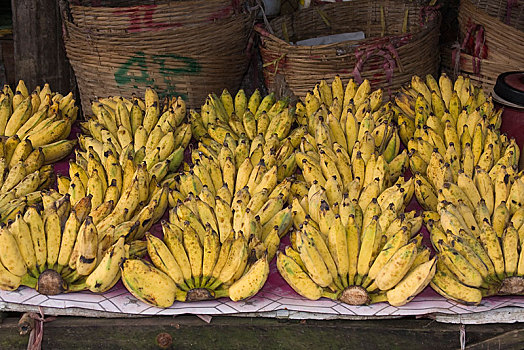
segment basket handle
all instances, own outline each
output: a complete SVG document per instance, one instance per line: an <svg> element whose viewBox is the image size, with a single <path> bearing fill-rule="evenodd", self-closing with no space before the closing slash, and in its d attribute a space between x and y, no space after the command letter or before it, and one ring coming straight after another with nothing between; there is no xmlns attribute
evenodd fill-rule
<svg viewBox="0 0 524 350"><path fill-rule="evenodd" d="M356 50L355 55L357 61L352 73L357 83L361 83L362 81L361 71L366 61L373 56L382 56L384 60L383 66L386 73L386 78L389 83L391 83L393 78L394 70L397 66L402 73L404 70L400 58L396 49L391 42L387 43L378 43L368 46L363 50Z"/></svg>
<svg viewBox="0 0 524 350"><path fill-rule="evenodd" d="M264 27L262 23L259 23L254 26L254 30L262 37L269 38L283 45L289 46L290 44L287 42L268 32Z"/></svg>
<svg viewBox="0 0 524 350"><path fill-rule="evenodd" d="M460 69L460 55L461 51L467 51L468 42L474 44L471 51L473 72L478 75L480 74L481 59L487 58L487 52L488 48L485 42L485 30L482 25L474 23L469 19L465 36L461 44L456 43L451 47L453 48L452 55L452 61L454 64L455 75Z"/></svg>

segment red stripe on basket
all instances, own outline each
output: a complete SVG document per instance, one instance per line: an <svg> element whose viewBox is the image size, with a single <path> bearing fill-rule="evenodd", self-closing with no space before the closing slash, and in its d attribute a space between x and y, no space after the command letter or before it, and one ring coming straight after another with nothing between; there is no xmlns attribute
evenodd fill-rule
<svg viewBox="0 0 524 350"><path fill-rule="evenodd" d="M211 22L212 21L213 21L230 17L233 13L233 7L234 6L230 5L210 15L207 20Z"/></svg>
<svg viewBox="0 0 524 350"><path fill-rule="evenodd" d="M156 11L157 5L139 5L141 6L136 6L129 9L121 10L115 10L113 15L123 15L128 17L130 23L127 29L130 32L159 31L169 28L179 27L183 25L180 23L176 23L156 22L152 19Z"/></svg>

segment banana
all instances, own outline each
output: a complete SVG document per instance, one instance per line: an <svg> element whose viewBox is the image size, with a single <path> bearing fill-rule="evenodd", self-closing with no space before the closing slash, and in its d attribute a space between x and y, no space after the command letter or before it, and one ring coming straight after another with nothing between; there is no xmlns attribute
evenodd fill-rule
<svg viewBox="0 0 524 350"><path fill-rule="evenodd" d="M21 140L14 149L9 162L8 165L9 168L12 168L15 164L19 162L23 162L29 155L33 150L33 146L29 140Z"/></svg>
<svg viewBox="0 0 524 350"><path fill-rule="evenodd" d="M20 277L24 276L27 272L27 267L21 253L16 240L14 236L4 223L0 228L0 260L2 265L12 274Z"/></svg>
<svg viewBox="0 0 524 350"><path fill-rule="evenodd" d="M357 273L356 284L360 284L359 282L367 275L371 266L371 262L373 261L376 241L378 241L381 233L381 229L378 225L378 216L375 216L367 227L363 227L362 235L361 239L360 250L358 256Z"/></svg>
<svg viewBox="0 0 524 350"><path fill-rule="evenodd" d="M215 281L211 284L209 288L214 289L222 284L227 283L234 278L236 273L247 263L248 252L247 251L247 243L242 235L240 235L234 239L230 245L230 249L226 259L221 261L220 257L222 250L221 251L215 268L219 267L220 268L220 272L217 271L217 276ZM215 276L215 269L213 270L213 276Z"/></svg>
<svg viewBox="0 0 524 350"><path fill-rule="evenodd" d="M387 299L390 304L394 306L401 306L410 301L431 282L436 272L436 258L432 259L419 265L411 271L392 289L387 292Z"/></svg>
<svg viewBox="0 0 524 350"><path fill-rule="evenodd" d="M120 266L125 257L124 237L120 237L104 255L99 264L87 278L85 283L88 289L96 293L101 293L107 291L113 287L120 278L121 275L120 270Z"/></svg>
<svg viewBox="0 0 524 350"><path fill-rule="evenodd" d="M412 242L396 251L390 259L378 273L375 279L375 282L378 288L382 290L388 290L396 286L404 277L409 270L416 256L416 242Z"/></svg>
<svg viewBox="0 0 524 350"><path fill-rule="evenodd" d="M433 289L445 297L467 305L475 305L479 304L482 298L482 294L479 289L469 287L463 284L446 268L443 269L441 263L437 262L437 269L435 275L430 283Z"/></svg>
<svg viewBox="0 0 524 350"><path fill-rule="evenodd" d="M186 282L192 278L192 272L189 259L182 243L183 236L182 230L174 225L169 223L165 221L162 221L162 226L164 234L164 242L172 254L181 270L183 275Z"/></svg>
<svg viewBox="0 0 524 350"><path fill-rule="evenodd" d="M187 220L184 224L183 243L190 263L192 276L195 281L195 285L199 285L201 279L202 273L203 252L203 248L201 243L201 239L195 230L190 226Z"/></svg>
<svg viewBox="0 0 524 350"><path fill-rule="evenodd" d="M45 267L47 259L47 250L45 234L44 223L41 216L36 207L29 207L24 215L24 221L28 224L30 231L33 244L35 252L36 262L37 269L41 272L45 271Z"/></svg>
<svg viewBox="0 0 524 350"><path fill-rule="evenodd" d="M78 274L81 275L87 276L93 271L97 264L98 240L98 232L90 216L88 216L83 224L83 230L79 231L77 238L78 253L75 265Z"/></svg>
<svg viewBox="0 0 524 350"><path fill-rule="evenodd" d="M19 162L13 166L9 171L9 172L5 178L2 186L0 189L0 193L4 193L11 190L23 180L27 174L24 166L23 162Z"/></svg>
<svg viewBox="0 0 524 350"><path fill-rule="evenodd" d="M295 291L301 295L311 300L318 300L322 295L322 288L313 281L308 275L295 261L295 260L279 251L277 254L277 268L280 274Z"/></svg>
<svg viewBox="0 0 524 350"><path fill-rule="evenodd" d="M19 128L30 118L32 111L31 98L26 98L16 106L13 100L13 113L9 118L5 127L3 134L4 135L9 137L15 135Z"/></svg>
<svg viewBox="0 0 524 350"><path fill-rule="evenodd" d="M269 265L266 253L264 256L255 262L239 280L232 284L229 288L229 296L231 300L236 301L246 299L256 294L264 285L269 275Z"/></svg>
<svg viewBox="0 0 524 350"><path fill-rule="evenodd" d="M19 212L13 222L9 227L9 230L12 234L15 239L19 249L21 255L27 269L35 278L38 274L36 267L36 258L32 240L31 235L30 228L24 220L22 214Z"/></svg>
<svg viewBox="0 0 524 350"><path fill-rule="evenodd" d="M480 239L494 266L496 274L499 278L503 278L505 270L503 252L496 233L487 220L486 219L481 223L480 232Z"/></svg>
<svg viewBox="0 0 524 350"><path fill-rule="evenodd" d="M157 267L162 271L172 278L175 283L179 286L185 286L185 280L182 271L175 258L167 247L162 240L146 232L147 250L152 262Z"/></svg>
<svg viewBox="0 0 524 350"><path fill-rule="evenodd" d="M77 236L78 231L82 223L83 218L78 218L77 214L75 209L72 209L66 221L63 229L62 238L60 244L60 249L57 262L58 266L57 271L60 272L63 268L69 264L70 258L73 251Z"/></svg>
<svg viewBox="0 0 524 350"><path fill-rule="evenodd" d="M333 277L322 258L320 253L315 246L311 238L299 231L297 233L297 243L300 256L305 265L312 280L321 287L326 287L333 282Z"/></svg>
<svg viewBox="0 0 524 350"><path fill-rule="evenodd" d="M323 237L320 231L315 228L314 226L310 225L308 221L304 221L302 229L302 237L306 239L308 243L312 244L316 249L320 255L328 270L332 277L333 282L340 288L342 288L339 279L337 270L337 266L335 261L337 257L333 257L330 251L329 246L329 239L325 239L324 237L328 238L327 234ZM339 228L342 231L341 223L340 221ZM340 251L343 249L342 247L338 250ZM333 219L336 220L336 215ZM341 234L344 232L339 232Z"/></svg>
<svg viewBox="0 0 524 350"><path fill-rule="evenodd" d="M438 202L437 195L434 191L432 186L423 176L419 174L415 174L415 193L418 201L425 210L436 210Z"/></svg>
<svg viewBox="0 0 524 350"><path fill-rule="evenodd" d="M506 276L512 276L516 274L518 265L519 255L518 253L519 239L517 230L510 224L505 230L501 238L501 243L504 259Z"/></svg>
<svg viewBox="0 0 524 350"><path fill-rule="evenodd" d="M136 259L128 259L123 262L121 269L122 281L125 286L135 297L148 304L159 307L170 307L174 302L177 291L178 290L173 280L166 274L145 261Z"/></svg>
<svg viewBox="0 0 524 350"><path fill-rule="evenodd" d="M29 174L12 189L15 193L15 197L21 197L33 192L37 190L39 186L41 181L39 171L35 171L34 173Z"/></svg>
<svg viewBox="0 0 524 350"><path fill-rule="evenodd" d="M202 274L203 276L202 281L202 285L205 285L210 279L212 275L214 267L215 267L218 260L221 248L220 239L216 231L212 229L210 225L206 225L206 234L204 238L203 247L203 261Z"/></svg>
<svg viewBox="0 0 524 350"><path fill-rule="evenodd" d="M494 212L494 203L495 197L494 199L493 185L491 179L488 174L483 170L479 168L475 168L475 174L474 178L475 184L482 199L484 199L486 205L489 211L490 215Z"/></svg>
<svg viewBox="0 0 524 350"><path fill-rule="evenodd" d="M218 229L220 237L220 242L224 243L230 235L233 228L232 223L233 215L230 205L218 196L215 203L215 214L217 219Z"/></svg>
<svg viewBox="0 0 524 350"><path fill-rule="evenodd" d="M47 267L54 267L58 260L59 253L61 241L62 232L61 225L61 220L56 210L56 206L53 206L46 210L45 215L44 227L45 231L46 238L47 252Z"/></svg>
<svg viewBox="0 0 524 350"><path fill-rule="evenodd" d="M379 273L396 252L403 247L408 243L409 235L407 227L403 226L398 232L391 236L382 249L374 261L369 270L366 279L370 282L374 280L378 275Z"/></svg>

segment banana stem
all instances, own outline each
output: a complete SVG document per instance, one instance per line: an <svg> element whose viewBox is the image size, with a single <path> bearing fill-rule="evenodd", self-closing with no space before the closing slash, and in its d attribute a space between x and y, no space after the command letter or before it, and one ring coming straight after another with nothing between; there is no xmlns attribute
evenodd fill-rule
<svg viewBox="0 0 524 350"><path fill-rule="evenodd" d="M68 273L69 273L68 268L67 268L64 270L65 266L63 265L58 264L56 270L59 274L64 275ZM64 271L64 272L63 274L62 271Z"/></svg>
<svg viewBox="0 0 524 350"><path fill-rule="evenodd" d="M227 289L217 289L219 290L215 290L214 293L215 298L229 297L229 290Z"/></svg>
<svg viewBox="0 0 524 350"><path fill-rule="evenodd" d="M342 283L343 287L343 289L347 288L349 286L348 281L347 275L345 276L341 276Z"/></svg>
<svg viewBox="0 0 524 350"><path fill-rule="evenodd" d="M223 283L218 279L214 281L208 288L208 289L215 290Z"/></svg>
<svg viewBox="0 0 524 350"><path fill-rule="evenodd" d="M210 288L211 285L215 282L215 278L211 277L210 277L204 286L206 288Z"/></svg>
<svg viewBox="0 0 524 350"><path fill-rule="evenodd" d="M324 290L323 290L322 294L321 292L322 297L330 298L330 299L334 300L338 300L338 299L340 292L331 292Z"/></svg>
<svg viewBox="0 0 524 350"><path fill-rule="evenodd" d="M188 284L185 283L177 285L180 290L181 288L181 290L186 292L190 290L190 288L186 285Z"/></svg>
<svg viewBox="0 0 524 350"><path fill-rule="evenodd" d="M185 281L189 288L190 289L194 289L195 287L195 283L194 285L193 279L189 279Z"/></svg>
<svg viewBox="0 0 524 350"><path fill-rule="evenodd" d="M36 267L34 267L29 270L29 274L35 278L39 278L38 277L40 274L38 270L37 271Z"/></svg>
<svg viewBox="0 0 524 350"><path fill-rule="evenodd" d="M344 289L341 279L337 276L338 277L334 279L334 284L336 287L335 291L336 290L342 290Z"/></svg>
<svg viewBox="0 0 524 350"><path fill-rule="evenodd" d="M365 288L366 288L371 284L372 280L367 276L366 276L363 281L362 283L362 287Z"/></svg>
<svg viewBox="0 0 524 350"><path fill-rule="evenodd" d="M348 285L354 285L355 283L354 284L355 280L355 275L348 275Z"/></svg>
<svg viewBox="0 0 524 350"><path fill-rule="evenodd" d="M205 288L205 287L209 280L209 276L203 276L201 279L201 288Z"/></svg>
<svg viewBox="0 0 524 350"><path fill-rule="evenodd" d="M353 284L357 285L361 285L363 277L364 276L358 275L357 274L355 281L355 283Z"/></svg>
<svg viewBox="0 0 524 350"><path fill-rule="evenodd" d="M87 289L85 282L81 282L83 283L71 284L69 284L67 290L67 292L75 292L82 291Z"/></svg>
<svg viewBox="0 0 524 350"><path fill-rule="evenodd" d="M78 279L82 277L81 274L80 276L76 270L71 273L71 274L66 277L64 277L64 280L69 284L71 284L78 280Z"/></svg>
<svg viewBox="0 0 524 350"><path fill-rule="evenodd" d="M47 268L46 269L46 264L41 265L43 266L38 266L38 270L40 274L44 272Z"/></svg>
<svg viewBox="0 0 524 350"><path fill-rule="evenodd" d="M20 284L31 288L36 290L37 280L38 282L37 278L35 278L28 274L27 274L22 277Z"/></svg>
<svg viewBox="0 0 524 350"><path fill-rule="evenodd" d="M194 276L194 281L195 287L199 288L203 286L201 284L201 280L200 276L196 276L195 278Z"/></svg>

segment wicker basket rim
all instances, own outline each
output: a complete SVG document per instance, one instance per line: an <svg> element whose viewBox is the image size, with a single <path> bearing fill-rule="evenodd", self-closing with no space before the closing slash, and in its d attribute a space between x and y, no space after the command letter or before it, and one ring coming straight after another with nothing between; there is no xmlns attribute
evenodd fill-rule
<svg viewBox="0 0 524 350"><path fill-rule="evenodd" d="M481 19L485 20L485 23L489 23L492 26L500 26L500 33L506 33L508 32L517 34L524 35L524 32L516 28L501 21L498 17L492 16L487 12L477 7L472 1L468 0L462 0L460 6L466 8L469 12L478 13Z"/></svg>
<svg viewBox="0 0 524 350"><path fill-rule="evenodd" d="M259 24L255 25L254 29L262 37L277 43L283 48L298 48L307 50L320 49L327 49L341 47L354 46L356 47L364 44L368 44L380 42L387 42L393 39L401 39L407 37L412 37L418 35L424 36L428 32L434 29L434 27L440 25L440 14L439 12L433 20L427 22L416 31L413 31L401 34L393 35L386 35L382 37L374 37L357 40L347 40L330 44L314 45L294 45L280 38L276 35L269 32L265 29L263 24ZM318 7L320 9L328 7L339 6L361 6L366 8L370 8L362 5L365 3L371 3L382 2L389 3L392 1L383 0L378 1L363 1L353 2L353 1L341 3L326 4ZM277 18L271 21L270 25L275 23L277 21L283 21L288 18L293 18L295 14L289 14ZM306 11L311 8L300 10L301 11Z"/></svg>

